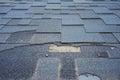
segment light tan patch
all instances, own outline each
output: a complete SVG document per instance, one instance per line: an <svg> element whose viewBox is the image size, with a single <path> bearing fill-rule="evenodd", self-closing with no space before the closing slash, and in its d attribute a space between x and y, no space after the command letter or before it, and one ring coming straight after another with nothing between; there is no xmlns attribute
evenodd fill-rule
<svg viewBox="0 0 120 80"><path fill-rule="evenodd" d="M81 52L80 47L67 46L59 46L52 44L49 48L49 52Z"/></svg>

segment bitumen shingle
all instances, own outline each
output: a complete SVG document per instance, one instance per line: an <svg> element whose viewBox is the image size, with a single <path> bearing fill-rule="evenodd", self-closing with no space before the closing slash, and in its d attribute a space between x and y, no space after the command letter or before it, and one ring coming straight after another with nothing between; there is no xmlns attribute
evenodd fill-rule
<svg viewBox="0 0 120 80"><path fill-rule="evenodd" d="M91 74L96 75L102 79L100 80L120 80L120 0L0 0L0 80L79 80L79 75L88 73ZM79 46L80 51L70 52L74 47L74 49L78 48ZM62 47L61 49L55 49L52 45L54 45L58 48ZM65 49L62 49L64 46L67 47L67 53ZM50 52L52 50L55 52ZM62 50L62 51L56 51L58 50Z"/></svg>

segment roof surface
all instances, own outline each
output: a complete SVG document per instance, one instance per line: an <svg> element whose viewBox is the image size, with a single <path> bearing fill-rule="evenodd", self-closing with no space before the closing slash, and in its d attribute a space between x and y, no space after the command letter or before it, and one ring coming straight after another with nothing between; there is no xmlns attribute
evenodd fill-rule
<svg viewBox="0 0 120 80"><path fill-rule="evenodd" d="M0 0L0 80L78 80L79 75L88 73L96 75L102 80L120 80L120 4L119 0Z"/></svg>

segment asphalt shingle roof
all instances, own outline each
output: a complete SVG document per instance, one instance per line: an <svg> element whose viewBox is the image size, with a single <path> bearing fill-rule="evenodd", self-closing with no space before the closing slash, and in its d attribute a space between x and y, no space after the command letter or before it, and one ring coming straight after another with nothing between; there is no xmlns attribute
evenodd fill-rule
<svg viewBox="0 0 120 80"><path fill-rule="evenodd" d="M103 80L120 80L120 4L119 0L0 0L0 80L78 80L79 75L87 73L97 75ZM50 52L51 48L53 44L57 47L58 46L65 46L77 48L80 48L79 52L64 52L65 48L62 52Z"/></svg>

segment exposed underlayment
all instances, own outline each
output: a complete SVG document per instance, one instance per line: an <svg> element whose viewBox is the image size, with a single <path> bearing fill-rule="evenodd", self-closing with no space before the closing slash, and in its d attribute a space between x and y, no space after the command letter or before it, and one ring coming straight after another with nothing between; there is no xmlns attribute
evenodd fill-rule
<svg viewBox="0 0 120 80"><path fill-rule="evenodd" d="M0 80L120 80L120 0L0 0Z"/></svg>
<svg viewBox="0 0 120 80"><path fill-rule="evenodd" d="M63 46L51 45L49 48L49 52L59 52L57 53L66 52L80 52L80 47L67 46Z"/></svg>

